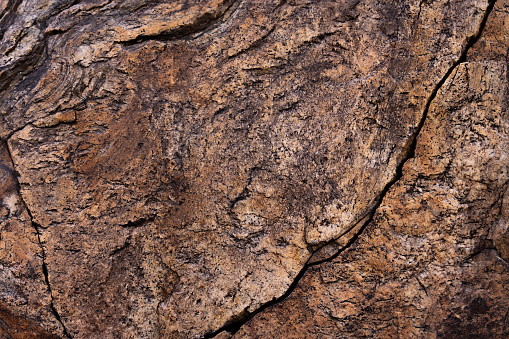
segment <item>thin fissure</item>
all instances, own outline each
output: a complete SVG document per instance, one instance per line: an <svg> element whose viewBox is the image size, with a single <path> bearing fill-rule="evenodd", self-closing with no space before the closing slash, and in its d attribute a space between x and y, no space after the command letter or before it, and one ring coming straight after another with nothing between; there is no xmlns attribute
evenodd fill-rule
<svg viewBox="0 0 509 339"><path fill-rule="evenodd" d="M409 140L410 145L404 158L397 167L394 179L387 184L382 191L374 207L369 213L369 218L348 243L337 252L328 258L312 263L306 263L287 290L283 295L278 298L268 302L256 310L243 316L242 319L232 322L211 333L205 334L202 338L213 338L217 335L223 332L227 332L233 335L239 331L241 327L258 314L269 308L282 302L290 296L308 269L313 266L328 262L336 258L353 245L366 228L372 221L375 214L387 194L393 185L403 177L403 168L406 162L414 157L417 144L417 139L426 121L431 104L444 84L451 75L458 65L466 61L466 57L469 50L479 39L486 25L488 18L494 7L497 0L490 0L487 8L482 20L476 33L467 39L466 44L459 57L451 66L434 88L427 100L420 120L414 132ZM338 239L334 239L314 250L309 259L311 259L315 252L337 240Z"/></svg>
<svg viewBox="0 0 509 339"><path fill-rule="evenodd" d="M42 259L42 270L44 277L44 281L47 286L50 297L50 308L52 313L56 319L62 327L65 337L69 339L73 339L70 333L64 324L54 304L54 299L49 277L48 269L46 261L46 253L43 245L41 239L40 226L35 222L32 214L26 203L23 198L19 191L19 198L28 215L30 219L30 223L36 232L38 244L41 249ZM14 164L14 161L12 161L12 154L10 148L6 147L7 151L12 163ZM8 145L8 143L5 144Z"/></svg>

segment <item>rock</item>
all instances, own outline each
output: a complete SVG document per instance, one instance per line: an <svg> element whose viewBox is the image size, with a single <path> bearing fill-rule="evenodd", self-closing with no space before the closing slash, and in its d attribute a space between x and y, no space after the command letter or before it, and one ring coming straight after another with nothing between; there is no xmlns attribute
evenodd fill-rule
<svg viewBox="0 0 509 339"><path fill-rule="evenodd" d="M432 337L460 338L467 337L506 338L509 333L507 324L509 264L507 260L507 203L509 131L507 65L507 14L509 2L497 3L483 35L466 57L466 62L459 64L441 87L431 104L427 118L417 140L414 156L404 164L402 176L391 188L359 240L332 261L311 267L289 297L280 303L258 314L237 332L234 338L301 338L374 337L378 338L409 337L427 338Z"/></svg>
<svg viewBox="0 0 509 339"><path fill-rule="evenodd" d="M323 335L373 335L394 333L392 312L360 316L363 305L382 310L362 300L367 290L378 298L409 295L386 309L416 316L406 333L423 333L416 325L440 298L459 309L439 326L429 320L429 331L446 334L467 313L475 319L474 330L484 334L480 324L480 314L500 311L507 300L488 299L483 293L496 285L502 297L507 244L505 219L496 214L506 206L502 197L506 188L506 68L503 39L481 38L491 52L470 48L487 21L490 33L504 35L495 23L508 21L502 6L491 24L490 3L481 0L424 2L232 0L172 1L114 1L13 0L0 7L0 137L8 143L6 159L15 166L0 169L17 215L4 198L6 224L21 219L18 245L33 254L29 262L35 273L5 284L5 294L43 299L23 315L16 301L2 296L7 314L18 314L43 333L74 338L154 338L229 337L224 326L243 323L247 317L284 295L308 268L296 291L274 308L268 308L234 335L278 335L288 325L272 312L293 302L296 307L279 316L302 320L295 335L303 338L323 324L332 324ZM328 317L306 313L324 304L332 318L362 321L357 331L335 326ZM417 311L412 305L433 282L440 286ZM7 283L20 258L1 267L0 281ZM448 276L461 277L477 288L470 295ZM0 256L12 253L3 249L4 238L0 238ZM19 327L6 320L7 332ZM485 263L491 264L488 272L479 273ZM494 326L490 333L503 333L501 327ZM309 300L308 310L300 309Z"/></svg>
<svg viewBox="0 0 509 339"><path fill-rule="evenodd" d="M45 281L47 274L44 262L45 253L41 246L37 228L33 225L29 214L19 194L19 187L16 174L6 144L0 142L0 283L0 334L6 338L57 338L63 334L63 329L54 314L51 293Z"/></svg>

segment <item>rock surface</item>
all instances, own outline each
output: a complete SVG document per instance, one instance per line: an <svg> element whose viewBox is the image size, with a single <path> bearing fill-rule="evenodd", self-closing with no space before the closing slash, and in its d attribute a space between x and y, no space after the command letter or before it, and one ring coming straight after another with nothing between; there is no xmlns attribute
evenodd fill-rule
<svg viewBox="0 0 509 339"><path fill-rule="evenodd" d="M425 124L418 137L414 157L405 163L402 178L393 185L359 240L334 260L310 268L289 298L256 316L237 332L234 338L336 338L340 337L421 338L506 338L509 334L508 309L509 254L507 241L509 194L508 183L509 129L507 60L509 24L507 13L509 1L497 3L483 36L470 51L465 62L458 65L448 78L431 104Z"/></svg>
<svg viewBox="0 0 509 339"><path fill-rule="evenodd" d="M120 1L4 0L0 2L0 137L5 141L0 151L0 190L2 201L0 234L0 331L5 337L151 338L227 337L235 330L235 337L454 336L461 327L480 336L507 336L509 238L506 219L509 213L508 168L507 64L509 4L475 0L422 2L301 0ZM283 301L266 309L277 298Z"/></svg>

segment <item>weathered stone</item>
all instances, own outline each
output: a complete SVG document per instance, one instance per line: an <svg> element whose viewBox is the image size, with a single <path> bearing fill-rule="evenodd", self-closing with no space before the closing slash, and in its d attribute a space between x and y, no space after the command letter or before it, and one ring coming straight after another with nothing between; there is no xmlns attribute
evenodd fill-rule
<svg viewBox="0 0 509 339"><path fill-rule="evenodd" d="M502 39L483 40L492 52L472 51L469 62L456 67L482 28L490 6L486 0L420 2L303 0L113 1L13 0L0 2L0 137L7 140L23 200L10 167L0 174L6 192L13 193L19 216L5 212L6 224L20 217L19 246L34 254L30 261L38 273L7 285L5 294L39 296L44 303L27 307L26 322L38 324L43 332L78 338L182 338L207 336L259 309L263 305L284 295L306 264L322 262L348 246L347 255L312 269L301 283L303 291L322 291L315 302L327 304L334 319L358 314L363 301L358 291L376 290L377 279L387 280L385 295L408 293L408 299L401 299L401 313L421 296L421 286L440 285L428 305L437 305L438 296L460 298L449 303L474 310L501 310L506 300L495 303L482 296L488 275L477 275L482 264L508 257L505 217L507 201L502 198L506 183L505 63L494 57L504 54ZM367 335L393 331L390 311L377 318L356 318ZM327 321L296 308L282 317L304 317L296 337L305 337ZM478 288L471 299L448 286L447 274L463 277ZM257 318L240 333L278 334ZM490 268L502 296L506 277L502 262ZM413 281L417 270L412 261L430 264L429 280ZM405 164L404 175L386 195L419 135L415 158ZM278 308L293 301L304 306L306 292L296 292ZM363 333L332 326L323 335ZM1 297L10 313L21 314L15 301ZM349 246L376 211L376 217L360 240ZM489 248L462 267L457 264L483 248ZM341 285L338 274L355 281L360 285ZM15 260L0 270L5 275L17 265ZM406 255L393 263L385 254ZM337 304L337 295L356 301ZM495 22L508 21L501 9ZM272 324L282 320L268 310ZM431 325L436 333L451 328ZM408 248L411 241L419 243L420 248ZM421 333L409 325L409 333Z"/></svg>
<svg viewBox="0 0 509 339"><path fill-rule="evenodd" d="M19 195L19 189L15 171L5 143L0 143L0 286L0 334L7 338L57 337L53 334L63 335L62 328L52 312L52 305L51 294L45 281L45 276L43 264L44 253L40 245L36 228L34 228L25 206Z"/></svg>
<svg viewBox="0 0 509 339"><path fill-rule="evenodd" d="M509 134L507 53L509 45L506 40L509 27L506 15L509 3L501 2L496 7L483 36L466 58L467 62L458 65L441 88L432 103L423 128L418 137L414 157L405 163L402 178L393 185L359 240L336 259L311 268L290 296L281 303L259 314L238 331L234 338L252 338L267 337L286 338L389 337L448 338L473 337L504 338L509 335L507 312L509 305L509 264L507 260L507 189L509 181ZM484 53L480 47L493 46Z"/></svg>

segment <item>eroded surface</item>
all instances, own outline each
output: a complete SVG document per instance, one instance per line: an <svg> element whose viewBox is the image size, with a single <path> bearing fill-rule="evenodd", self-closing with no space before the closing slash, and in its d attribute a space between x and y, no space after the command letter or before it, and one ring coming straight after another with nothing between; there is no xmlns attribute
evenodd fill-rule
<svg viewBox="0 0 509 339"><path fill-rule="evenodd" d="M104 1L75 2L52 1L12 1L0 6L2 41L0 67L2 121L0 135L8 141L24 201L30 212L47 270L46 303L59 317L36 318L45 330L78 338L138 338L203 336L258 309L262 305L284 294L316 248L334 239L345 244L358 231L349 232L371 213L384 189L394 180L398 166L407 158L428 101L440 81L455 64L479 30L489 3L484 1L428 2L286 1L178 1L174 2ZM478 99L491 93L491 86L472 96L479 107L501 107L502 99ZM474 69L483 69L486 84L502 77L505 65L494 69L476 63ZM450 125L443 125L444 138L449 137ZM472 164L477 171L484 162ZM42 317L37 309L31 317Z"/></svg>
<svg viewBox="0 0 509 339"><path fill-rule="evenodd" d="M419 136L414 157L405 164L402 177L387 194L370 225L355 244L335 260L310 268L292 294L283 302L257 315L236 333L235 338L274 337L278 338L397 337L435 337L460 338L472 336L495 338L506 338L509 332L507 320L509 267L507 252L507 233L509 116L507 109L507 2L498 2L482 36L470 51L465 62L459 65L444 84L432 104L425 124ZM220 334L229 337L227 332Z"/></svg>

